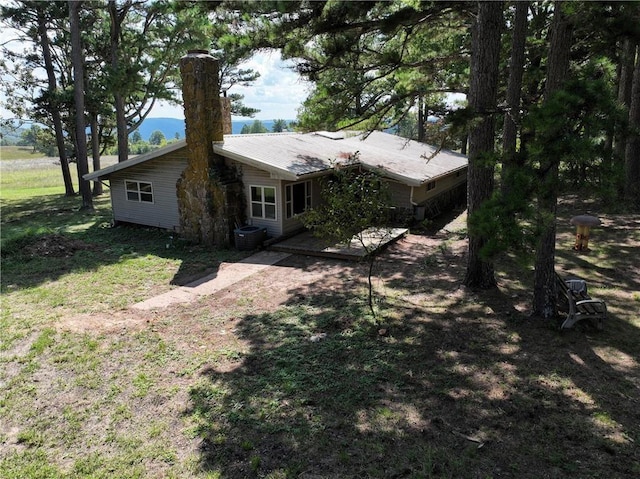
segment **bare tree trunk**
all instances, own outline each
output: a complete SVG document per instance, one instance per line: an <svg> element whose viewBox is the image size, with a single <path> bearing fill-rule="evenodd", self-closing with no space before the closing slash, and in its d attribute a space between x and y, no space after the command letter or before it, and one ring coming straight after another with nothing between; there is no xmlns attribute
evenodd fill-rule
<svg viewBox="0 0 640 479"><path fill-rule="evenodd" d="M615 191L618 201L624 194L624 162L626 143L626 129L622 122L616 121L607 125L603 158L603 167L599 169L601 183ZM625 107L628 112L631 101L631 92L633 77L635 50L635 44L628 36L621 40L618 50L617 78L616 79L617 97L619 105Z"/></svg>
<svg viewBox="0 0 640 479"><path fill-rule="evenodd" d="M553 318L557 312L557 294L555 284L555 267L556 217L558 190L559 157L545 157L540 163L540 191L538 197L538 223L541 233L536 250L533 306L533 315L545 318ZM562 2L556 2L555 5L545 91L545 102L555 93L561 89L568 76L572 33L572 27L567 17L562 11Z"/></svg>
<svg viewBox="0 0 640 479"><path fill-rule="evenodd" d="M108 6L111 22L111 33L110 37L111 43L111 65L112 71L116 76L116 82L124 81L121 77L120 70L122 66L119 61L119 50L121 30L121 26L127 12L131 5L131 1L127 0L119 10L116 0L109 0ZM128 159L128 131L125 110L125 101L118 84L114 90L114 107L116 115L117 144L118 160L120 162L124 161Z"/></svg>
<svg viewBox="0 0 640 479"><path fill-rule="evenodd" d="M45 19L41 10L38 10L38 33L48 80L48 91L52 117L57 146L65 189L65 196L75 196L75 192L69 166L65 143L63 126L57 96L57 82L54 69L48 35Z"/></svg>
<svg viewBox="0 0 640 479"><path fill-rule="evenodd" d="M90 123L91 141L92 149L93 171L98 171L101 167L99 128L98 123L98 118L96 113L90 113ZM102 182L98 181L94 181L92 193L93 196L98 196L104 193Z"/></svg>
<svg viewBox="0 0 640 479"><path fill-rule="evenodd" d="M512 189L511 183L514 172L522 163L518 159L516 149L520 116L521 93L525 59L525 46L527 34L527 18L529 2L516 2L511 55L510 61L506 101L507 105L507 111L504 118L503 135L503 156L502 183L501 188L504 196L508 197Z"/></svg>
<svg viewBox="0 0 640 479"><path fill-rule="evenodd" d="M368 275L368 303L370 311L373 317L377 316L376 315L374 306L373 293L373 270L376 258L374 253L370 253L368 260L369 264Z"/></svg>
<svg viewBox="0 0 640 479"><path fill-rule="evenodd" d="M425 115L425 111L424 98L421 94L418 98L418 115L417 122L418 126L417 137L417 141L421 143L425 142L426 133L425 126L426 120Z"/></svg>
<svg viewBox="0 0 640 479"><path fill-rule="evenodd" d="M629 38L625 38L622 43L622 47L619 59L618 92L618 103L630 109L632 85L634 75L635 43ZM624 162L626 143L626 134L623 128L619 126L616 133L614 141L614 161Z"/></svg>
<svg viewBox="0 0 640 479"><path fill-rule="evenodd" d="M640 135L638 132L640 128L640 45L637 44L631 96L631 103L629 111L629 124L631 133L627 139L625 153L625 200L631 205L635 207L640 206Z"/></svg>
<svg viewBox="0 0 640 479"><path fill-rule="evenodd" d="M75 116L75 141L77 166L79 187L82 198L82 209L88 209L93 210L93 204L90 185L90 182L84 179L84 175L88 173L88 166L86 132L86 124L84 116L85 112L84 85L84 62L82 49L79 19L79 9L82 3L72 0L68 0L69 12L73 74L74 92Z"/></svg>
<svg viewBox="0 0 640 479"><path fill-rule="evenodd" d="M492 194L494 189L494 163L490 157L494 152L495 130L495 116L498 80L498 71L500 55L500 38L503 25L503 2L480 1L478 5L477 21L472 36L472 51L469 105L478 119L469 134L468 201L468 213L469 219ZM474 230L469 222L469 236L468 257L465 284L471 287L490 288L496 286L493 262L482 259L481 251L488 238Z"/></svg>

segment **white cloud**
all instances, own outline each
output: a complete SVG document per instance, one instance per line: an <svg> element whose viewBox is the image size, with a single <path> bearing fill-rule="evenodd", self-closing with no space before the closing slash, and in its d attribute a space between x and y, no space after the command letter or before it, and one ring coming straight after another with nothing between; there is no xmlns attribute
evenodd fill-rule
<svg viewBox="0 0 640 479"><path fill-rule="evenodd" d="M260 73L260 78L252 85L247 87L236 85L229 92L244 95L244 104L249 107L261 110L256 114L255 119L266 120L282 119L291 120L297 118L297 110L308 95L308 84L290 67L294 63L282 61L279 51L274 51L256 53L252 58L242 65L242 68L250 68ZM149 117L165 117L184 118L184 113L181 105L174 106L163 103L155 107ZM238 121L246 118L237 117Z"/></svg>
<svg viewBox="0 0 640 479"><path fill-rule="evenodd" d="M253 86L233 88L232 92L245 95L244 102L247 106L260 109L260 113L256 114L256 118L264 120L283 119L295 119L297 115L297 110L308 95L309 90L308 83L301 79L299 75L292 70L293 62L283 62L278 51L258 53L245 65L259 72L261 76Z"/></svg>
<svg viewBox="0 0 640 479"><path fill-rule="evenodd" d="M266 120L282 119L291 120L297 118L297 110L306 98L309 90L307 84L291 67L294 63L282 61L280 51L266 51L257 53L241 67L250 68L260 73L260 78L251 86L247 87L236 85L229 92L245 95L244 104L249 107L261 110L256 115L255 119ZM165 102L159 102L148 116L155 117L185 118L182 105L172 105ZM0 41L5 42L17 37L17 33L3 25L4 28L0 29ZM13 116L10 112L0 107L0 117L9 118ZM237 117L238 121L246 118ZM0 91L0 102L3 96Z"/></svg>

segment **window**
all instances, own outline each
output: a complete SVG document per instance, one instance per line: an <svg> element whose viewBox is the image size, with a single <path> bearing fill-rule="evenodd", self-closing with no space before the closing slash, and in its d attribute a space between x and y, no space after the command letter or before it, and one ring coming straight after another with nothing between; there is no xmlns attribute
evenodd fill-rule
<svg viewBox="0 0 640 479"><path fill-rule="evenodd" d="M251 216L255 218L276 219L276 191L275 187L257 186L250 186L251 196Z"/></svg>
<svg viewBox="0 0 640 479"><path fill-rule="evenodd" d="M427 183L426 190L429 191L435 189L436 185L436 181L432 181Z"/></svg>
<svg viewBox="0 0 640 479"><path fill-rule="evenodd" d="M286 186L286 217L289 218L302 213L306 210L311 207L311 181L304 181L306 182L291 184Z"/></svg>
<svg viewBox="0 0 640 479"><path fill-rule="evenodd" d="M153 194L152 183L148 182L144 182L125 180L125 186L127 198L128 201L140 202L153 203Z"/></svg>

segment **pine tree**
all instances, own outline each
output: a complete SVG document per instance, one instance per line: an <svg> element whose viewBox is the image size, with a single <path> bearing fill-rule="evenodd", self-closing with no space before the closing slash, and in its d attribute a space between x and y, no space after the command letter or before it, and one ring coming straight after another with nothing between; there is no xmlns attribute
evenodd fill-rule
<svg viewBox="0 0 640 479"><path fill-rule="evenodd" d="M503 26L503 2L479 2L477 20L472 36L472 44L471 77L469 99L469 107L475 116L469 135L468 200L469 234L469 244L465 284L472 287L491 288L496 286L493 262L482 257L482 250L488 239L487 235L473 226L473 216L493 194L495 157L494 152L495 130L495 119L498 79L498 69L500 58L500 37Z"/></svg>
<svg viewBox="0 0 640 479"><path fill-rule="evenodd" d="M70 0L68 2L71 43L74 91L75 141L76 160L79 182L79 187L82 200L82 209L86 209L93 210L93 204L91 190L89 182L82 177L89 172L88 167L86 136L84 85L84 64L83 49L80 28L80 19L79 10L81 6L81 2Z"/></svg>

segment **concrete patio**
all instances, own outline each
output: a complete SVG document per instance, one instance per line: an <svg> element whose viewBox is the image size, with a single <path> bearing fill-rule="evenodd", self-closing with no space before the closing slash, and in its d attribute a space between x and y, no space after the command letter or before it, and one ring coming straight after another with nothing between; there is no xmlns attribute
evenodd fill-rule
<svg viewBox="0 0 640 479"><path fill-rule="evenodd" d="M362 240L353 238L350 243L341 245L316 237L311 232L306 231L292 237L268 246L268 250L289 253L357 261L363 259L369 254L375 254L390 244L407 235L409 231L407 228L393 228L391 229L373 229L365 230L362 234Z"/></svg>

